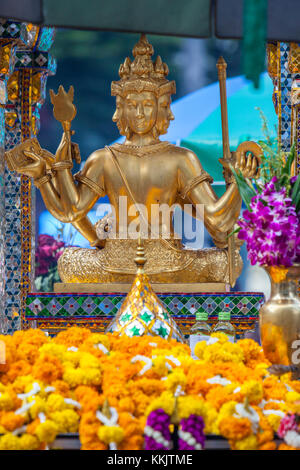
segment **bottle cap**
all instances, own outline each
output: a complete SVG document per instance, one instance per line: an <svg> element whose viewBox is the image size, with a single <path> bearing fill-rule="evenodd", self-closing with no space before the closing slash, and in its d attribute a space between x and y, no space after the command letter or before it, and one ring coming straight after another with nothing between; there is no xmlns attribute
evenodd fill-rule
<svg viewBox="0 0 300 470"><path fill-rule="evenodd" d="M199 321L206 321L208 320L208 316L207 312L201 311L200 312L196 312L196 320Z"/></svg>
<svg viewBox="0 0 300 470"><path fill-rule="evenodd" d="M230 312L219 312L218 317L219 321L230 321L231 317L231 316Z"/></svg>

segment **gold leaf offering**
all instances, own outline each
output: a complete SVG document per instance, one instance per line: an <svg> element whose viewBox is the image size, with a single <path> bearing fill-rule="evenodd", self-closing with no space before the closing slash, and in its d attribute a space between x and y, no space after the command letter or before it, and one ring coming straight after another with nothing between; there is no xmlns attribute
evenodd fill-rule
<svg viewBox="0 0 300 470"><path fill-rule="evenodd" d="M53 113L56 120L61 122L61 123L65 122L69 122L73 120L76 115L77 110L73 103L74 93L74 89L71 85L67 94L62 85L60 85L57 94L54 93L53 90L50 90L50 95L51 101L53 105Z"/></svg>

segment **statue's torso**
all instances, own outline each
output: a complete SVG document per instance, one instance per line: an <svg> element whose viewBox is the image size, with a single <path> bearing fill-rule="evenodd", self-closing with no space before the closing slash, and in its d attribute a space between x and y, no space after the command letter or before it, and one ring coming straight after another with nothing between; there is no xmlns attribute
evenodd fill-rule
<svg viewBox="0 0 300 470"><path fill-rule="evenodd" d="M131 224L138 223L138 221L135 203L143 205L145 208L144 216L150 224L159 217L159 210L163 207L167 208L175 204L178 196L178 173L180 156L177 154L175 146L169 146L160 152L150 153L138 156L126 150L126 153L112 148L127 182L135 201L134 202L130 196L123 180L111 154L106 155L103 176L105 186L105 190L115 211L117 221L121 224L124 220L120 211L125 209L125 199L120 201L120 196L127 197L127 222ZM169 223L172 230L171 221L172 217L170 212L170 219Z"/></svg>

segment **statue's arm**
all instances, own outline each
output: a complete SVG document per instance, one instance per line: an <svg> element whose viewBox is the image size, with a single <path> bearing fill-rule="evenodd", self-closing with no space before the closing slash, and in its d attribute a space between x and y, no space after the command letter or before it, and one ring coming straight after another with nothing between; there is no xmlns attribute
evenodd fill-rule
<svg viewBox="0 0 300 470"><path fill-rule="evenodd" d="M216 241L221 245L225 243L226 236L226 232L232 228L239 215L242 201L236 183L232 183L222 196L218 199L210 184L212 180L210 176L204 171L197 156L192 152L186 150L180 163L178 177L178 184L180 193L184 198L188 198L192 204L196 207L196 217L197 215L197 204L203 205L204 213L204 222L209 232ZM199 219L202 215L202 211L199 215Z"/></svg>

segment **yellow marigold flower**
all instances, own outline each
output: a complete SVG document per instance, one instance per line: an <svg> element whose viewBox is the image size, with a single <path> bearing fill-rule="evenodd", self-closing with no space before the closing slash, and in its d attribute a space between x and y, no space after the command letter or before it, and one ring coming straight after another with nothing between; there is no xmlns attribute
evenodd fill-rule
<svg viewBox="0 0 300 470"><path fill-rule="evenodd" d="M162 377L167 375L168 371L168 369L166 365L166 361L165 357L160 355L153 360L153 371Z"/></svg>
<svg viewBox="0 0 300 470"><path fill-rule="evenodd" d="M0 434L5 434L7 431L1 424L0 427Z"/></svg>
<svg viewBox="0 0 300 470"><path fill-rule="evenodd" d="M84 370L83 371L83 375L82 384L85 385L92 385L96 386L101 384L101 372L99 369L93 368L89 368Z"/></svg>
<svg viewBox="0 0 300 470"><path fill-rule="evenodd" d="M14 401L12 397L8 392L3 392L5 393L0 393L0 410L9 411L14 409L14 405L15 405Z"/></svg>
<svg viewBox="0 0 300 470"><path fill-rule="evenodd" d="M61 361L64 361L65 355L67 351L67 349L64 345L51 342L52 343L47 343L42 346L39 350L41 354L45 353L50 355L55 356Z"/></svg>
<svg viewBox="0 0 300 470"><path fill-rule="evenodd" d="M10 433L8 433L0 437L0 451L5 450L21 450L20 442L18 437Z"/></svg>
<svg viewBox="0 0 300 470"><path fill-rule="evenodd" d="M159 397L152 401L147 409L145 414L148 415L154 410L161 408L168 414L172 414L174 407L174 395L168 391L162 393Z"/></svg>
<svg viewBox="0 0 300 470"><path fill-rule="evenodd" d="M113 442L117 444L121 442L124 438L124 430L119 426L100 426L99 430L98 431L98 436L100 440L106 444L113 443Z"/></svg>
<svg viewBox="0 0 300 470"><path fill-rule="evenodd" d="M51 413L50 417L53 422L57 425L58 431L60 433L74 433L78 431L79 423L79 415L74 410L70 409L68 409L61 411L57 411L53 413Z"/></svg>
<svg viewBox="0 0 300 470"><path fill-rule="evenodd" d="M45 412L46 408L46 404L44 399L43 399L38 396L32 396L34 397L29 397L28 402L35 402L31 407L29 410L30 417L33 419L37 418L39 413L44 412Z"/></svg>
<svg viewBox="0 0 300 470"><path fill-rule="evenodd" d="M75 368L67 367L63 375L63 380L72 388L73 388L79 385L83 384L84 376L85 374L83 370L79 368Z"/></svg>
<svg viewBox="0 0 300 470"><path fill-rule="evenodd" d="M51 393L48 397L46 404L46 410L49 414L50 413L57 411L61 411L67 408L67 405L64 400L64 397L56 393Z"/></svg>
<svg viewBox="0 0 300 470"><path fill-rule="evenodd" d="M107 350L110 350L110 342L108 336L104 334L98 333L93 333L84 341L83 346L88 345L92 345L103 344Z"/></svg>
<svg viewBox="0 0 300 470"><path fill-rule="evenodd" d="M257 437L256 439L255 435L250 435L250 436L240 440L237 440L235 443L235 449L238 450L256 450L257 448Z"/></svg>
<svg viewBox="0 0 300 470"><path fill-rule="evenodd" d="M229 342L228 336L226 334L219 332L215 332L217 333L213 333L212 332L211 337L216 338L218 338L219 341L217 341L221 344L224 344L228 342Z"/></svg>
<svg viewBox="0 0 300 470"><path fill-rule="evenodd" d="M235 401L228 401L227 403L223 404L219 412L218 419L218 427L220 422L223 418L232 416L235 413L236 409L237 402Z"/></svg>
<svg viewBox="0 0 300 470"><path fill-rule="evenodd" d="M270 414L266 416L266 418L269 424L272 428L274 432L277 432L279 427L280 422L282 418L276 414Z"/></svg>
<svg viewBox="0 0 300 470"><path fill-rule="evenodd" d="M262 384L256 381L252 380L244 383L241 388L241 393L243 393L248 399L250 404L259 404L263 397L263 389Z"/></svg>
<svg viewBox="0 0 300 470"><path fill-rule="evenodd" d="M35 434L38 438L40 442L44 442L49 443L54 441L58 432L58 428L56 424L52 421L48 419L44 422L39 424L35 430Z"/></svg>
<svg viewBox="0 0 300 470"><path fill-rule="evenodd" d="M242 362L244 358L244 354L242 350L238 345L239 344L229 342L229 341L222 343L219 340L218 342L210 345L205 348L203 355L203 359L206 363L227 362L234 363L238 363Z"/></svg>
<svg viewBox="0 0 300 470"><path fill-rule="evenodd" d="M19 443L21 450L36 450L40 447L40 443L38 439L34 436L30 434L26 433L24 434L22 434L19 439Z"/></svg>
<svg viewBox="0 0 300 470"><path fill-rule="evenodd" d="M196 345L194 351L194 353L200 360L203 359L204 354L204 350L205 352L207 346L205 341L199 341Z"/></svg>
<svg viewBox="0 0 300 470"><path fill-rule="evenodd" d="M287 393L285 398L288 403L293 403L299 401L300 401L300 393L293 391L291 391Z"/></svg>
<svg viewBox="0 0 300 470"><path fill-rule="evenodd" d="M174 391L175 393L177 386L181 386L183 390L186 384L187 380L187 379L184 373L181 369L175 369L168 375L166 380L165 382L166 388L172 392L174 395Z"/></svg>
<svg viewBox="0 0 300 470"><path fill-rule="evenodd" d="M79 364L81 356L81 352L79 351L66 351L64 358L64 366L67 367L77 367Z"/></svg>
<svg viewBox="0 0 300 470"><path fill-rule="evenodd" d="M94 356L93 355L86 352L82 352L81 355L79 365L82 369L93 368L100 368L101 366L100 361Z"/></svg>

